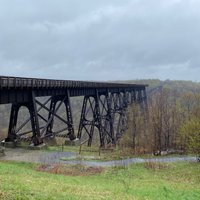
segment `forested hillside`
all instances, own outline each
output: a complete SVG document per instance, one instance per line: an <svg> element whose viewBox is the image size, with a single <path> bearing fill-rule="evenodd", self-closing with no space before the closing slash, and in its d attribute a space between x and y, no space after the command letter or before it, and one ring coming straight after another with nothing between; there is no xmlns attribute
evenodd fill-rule
<svg viewBox="0 0 200 200"><path fill-rule="evenodd" d="M143 116L137 107L133 107L129 109L130 121L130 126L127 137L126 143L131 141L135 151L144 153L149 152L154 152L154 154L160 155L163 151L184 153L188 152L198 154L200 154L200 83L188 81L172 81L168 80L164 81L156 80L139 80L135 81L128 81L131 83L144 83L149 85L148 90L148 119L144 121ZM133 138L132 141L128 139Z"/></svg>
<svg viewBox="0 0 200 200"><path fill-rule="evenodd" d="M167 88L171 90L175 90L179 93L188 92L199 92L200 90L200 82L185 81L179 80L168 80L162 81L158 79L142 79L138 80L134 80L122 81L119 82L126 83L144 84L148 84L148 90L151 90L156 88L160 86Z"/></svg>

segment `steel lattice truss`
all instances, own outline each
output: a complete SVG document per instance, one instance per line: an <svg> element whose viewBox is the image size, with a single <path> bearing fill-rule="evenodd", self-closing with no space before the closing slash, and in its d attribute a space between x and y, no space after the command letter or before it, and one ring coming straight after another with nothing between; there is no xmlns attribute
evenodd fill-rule
<svg viewBox="0 0 200 200"><path fill-rule="evenodd" d="M125 84L111 83L88 82L78 81L65 81L41 79L34 79L10 77L0 77L0 104L8 103L12 104L10 116L10 120L8 132L8 136L5 141L10 142L10 141L15 142L21 140L29 141L36 146L42 143L45 138L54 137L66 137L72 140L77 139L87 138L88 146L91 146L94 136L98 135L100 147L102 147L109 143L114 144L121 138L123 134L128 128L127 113L128 106L132 104L139 104L144 112L147 108L146 85ZM73 121L72 109L70 101L72 96L84 96L78 132L77 134L75 133ZM30 117L17 128L18 114L21 107L25 107L29 110ZM60 121L65 125L61 130L54 131L56 120ZM23 128L31 121L31 130L23 132ZM65 117L59 115L58 111L64 104L64 109ZM37 97L50 96L46 101L39 101ZM46 117L41 114L41 110L45 110L48 114Z"/></svg>

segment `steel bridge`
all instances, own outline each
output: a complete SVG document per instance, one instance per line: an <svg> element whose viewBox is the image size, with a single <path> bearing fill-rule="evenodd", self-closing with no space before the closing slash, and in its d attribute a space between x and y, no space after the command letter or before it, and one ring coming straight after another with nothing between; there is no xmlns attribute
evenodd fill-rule
<svg viewBox="0 0 200 200"><path fill-rule="evenodd" d="M42 144L44 139L57 136L68 137L70 140L81 139L83 132L87 134L88 140L88 146L91 146L94 134L98 133L99 142L102 147L106 144L110 143L115 144L127 129L127 109L129 105L134 103L139 104L142 108L146 109L147 107L146 85L131 84L127 84L104 82L89 82L83 81L61 80L40 79L32 78L10 77L0 76L0 104L11 104L10 118L7 138L4 140L7 142L15 142L19 140L27 139L35 146ZM79 127L77 133L75 133L73 119L71 103L70 104L71 97L75 97L77 96L83 96L82 111L81 111ZM28 109L30 116L24 123L17 127L19 109L24 106ZM56 118L66 125L64 129L58 131L54 131L55 119ZM31 131L21 132L22 128L29 122L31 122ZM64 105L65 119L57 113L62 104ZM48 112L48 116L44 117L41 113L41 110ZM39 101L39 97L46 97L44 101ZM41 119L45 125L41 126Z"/></svg>

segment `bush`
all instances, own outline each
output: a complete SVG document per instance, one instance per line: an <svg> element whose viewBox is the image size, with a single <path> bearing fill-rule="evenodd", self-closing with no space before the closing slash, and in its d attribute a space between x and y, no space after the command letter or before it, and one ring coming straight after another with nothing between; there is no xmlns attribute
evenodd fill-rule
<svg viewBox="0 0 200 200"><path fill-rule="evenodd" d="M197 155L200 159L200 119L198 118L193 118L187 121L181 126L180 131L180 137L183 144L186 148L186 150L187 152L197 154Z"/></svg>

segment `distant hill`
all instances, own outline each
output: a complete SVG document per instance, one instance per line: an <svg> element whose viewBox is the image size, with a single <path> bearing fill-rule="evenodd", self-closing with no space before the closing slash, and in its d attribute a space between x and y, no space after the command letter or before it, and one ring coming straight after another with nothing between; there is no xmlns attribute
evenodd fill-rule
<svg viewBox="0 0 200 200"><path fill-rule="evenodd" d="M115 81L117 82L126 83L141 84L145 84L149 85L147 89L148 90L154 89L155 88L161 86L164 88L168 88L176 91L181 93L184 92L192 91L195 92L200 92L200 82L187 81L181 80L168 80L162 81L158 79L143 79L139 80L135 80L119 81Z"/></svg>

